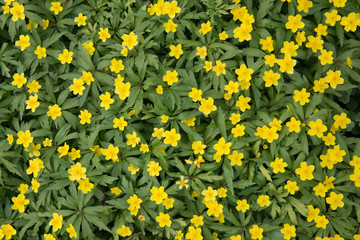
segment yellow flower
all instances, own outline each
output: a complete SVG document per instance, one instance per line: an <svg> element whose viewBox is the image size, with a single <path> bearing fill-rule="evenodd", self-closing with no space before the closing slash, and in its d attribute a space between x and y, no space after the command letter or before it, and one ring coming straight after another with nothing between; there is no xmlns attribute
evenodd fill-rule
<svg viewBox="0 0 360 240"><path fill-rule="evenodd" d="M107 110L110 108L110 104L114 103L114 99L112 99L110 94L109 92L105 92L105 94L101 94L99 97L101 101L100 106L100 107L104 107L106 111Z"/></svg>
<svg viewBox="0 0 360 240"><path fill-rule="evenodd" d="M335 87L339 84L343 84L345 79L341 78L341 72L342 71L338 70L334 72L333 70L329 70L327 73L326 77L324 78L327 83L329 83L332 88L337 88Z"/></svg>
<svg viewBox="0 0 360 240"><path fill-rule="evenodd" d="M297 0L298 4L297 8L299 12L304 11L306 13L308 13L309 9L310 8L314 5L313 4L311 0Z"/></svg>
<svg viewBox="0 0 360 240"><path fill-rule="evenodd" d="M31 202L27 199L26 199L23 193L21 193L16 197L12 197L12 202L14 203L11 208L11 209L20 211L19 212L19 213L23 213L25 210L25 206L29 204Z"/></svg>
<svg viewBox="0 0 360 240"><path fill-rule="evenodd" d="M163 87L160 85L158 85L156 89L157 94L163 94Z"/></svg>
<svg viewBox="0 0 360 240"><path fill-rule="evenodd" d="M196 117L190 117L192 118L188 118L181 121L186 125L190 127L195 126L195 123Z"/></svg>
<svg viewBox="0 0 360 240"><path fill-rule="evenodd" d="M247 103L252 99L248 97L245 97L242 95L241 94L236 102L236 106L239 107L242 112L243 112L247 109L250 109L251 108L249 104Z"/></svg>
<svg viewBox="0 0 360 240"><path fill-rule="evenodd" d="M236 126L232 128L231 133L234 134L234 137L238 137L246 135L245 134L245 126L240 124L236 124L238 125L234 125Z"/></svg>
<svg viewBox="0 0 360 240"><path fill-rule="evenodd" d="M193 225L194 224L195 227L198 227L203 225L204 224L203 221L203 216L193 215L193 216L190 221Z"/></svg>
<svg viewBox="0 0 360 240"><path fill-rule="evenodd" d="M224 32L219 33L219 39L222 40L226 40L228 37L228 33L227 35L226 31L222 31Z"/></svg>
<svg viewBox="0 0 360 240"><path fill-rule="evenodd" d="M165 132L163 128L159 128L158 130L158 128L154 128L154 132L153 132L152 136L158 138L159 140L165 136Z"/></svg>
<svg viewBox="0 0 360 240"><path fill-rule="evenodd" d="M273 67L276 62L277 64L277 60L274 54L269 54L271 55L267 55L263 58L265 59L265 64L271 66L269 67Z"/></svg>
<svg viewBox="0 0 360 240"><path fill-rule="evenodd" d="M333 62L333 58L332 56L333 52L331 51L327 51L324 49L322 50L321 51L321 55L318 56L318 58L320 61L321 65L332 64Z"/></svg>
<svg viewBox="0 0 360 240"><path fill-rule="evenodd" d="M257 203L261 206L259 207L269 206L271 202L270 203L269 196L267 195L260 195L257 199Z"/></svg>
<svg viewBox="0 0 360 240"><path fill-rule="evenodd" d="M123 41L122 46L126 47L130 50L132 50L134 46L136 46L138 43L137 38L138 40L137 34L136 36L134 32L130 32L129 34L123 34L121 38L123 39Z"/></svg>
<svg viewBox="0 0 360 240"><path fill-rule="evenodd" d="M299 187L298 187L296 182L294 181L292 181L288 180L286 186L285 184L284 189L286 189L289 193L293 195L293 193L294 195L296 191L299 190Z"/></svg>
<svg viewBox="0 0 360 240"><path fill-rule="evenodd" d="M77 116L80 118L80 124L84 125L86 123L90 124L91 120L92 114L88 112L89 111L85 109L84 111L80 110L80 115Z"/></svg>
<svg viewBox="0 0 360 240"><path fill-rule="evenodd" d="M238 151L236 150L234 151L233 151L231 155L228 156L228 158L232 161L230 162L231 166L235 166L235 165L239 166L243 165L242 164L241 158L242 160L244 156L243 153L238 153Z"/></svg>
<svg viewBox="0 0 360 240"><path fill-rule="evenodd" d="M53 218L49 223L50 226L53 226L53 231L55 232L60 229L62 228L62 223L63 219L62 215L58 215L57 213L53 213Z"/></svg>
<svg viewBox="0 0 360 240"><path fill-rule="evenodd" d="M86 25L86 21L87 17L85 15L84 17L82 13L79 13L78 18L77 16L74 20L77 24L79 26L84 26Z"/></svg>
<svg viewBox="0 0 360 240"><path fill-rule="evenodd" d="M27 99L26 102L25 102L27 106L26 105L26 109L31 109L31 110L33 113L40 104L38 101L38 96L36 93L34 96L30 96L28 101Z"/></svg>
<svg viewBox="0 0 360 240"><path fill-rule="evenodd" d="M103 41L101 42L104 42L109 38L111 37L108 31L108 28L100 28L100 31L98 32L99 36L99 39Z"/></svg>
<svg viewBox="0 0 360 240"><path fill-rule="evenodd" d="M285 167L286 167L289 165L285 162L284 162L282 158L275 158L275 160L274 161L270 163L270 165L273 169L273 171L276 175L279 172L284 173L285 171Z"/></svg>
<svg viewBox="0 0 360 240"><path fill-rule="evenodd" d="M191 99L192 97L193 102L201 101L202 99L202 90L199 90L195 88L192 88L191 93L190 91L188 95Z"/></svg>
<svg viewBox="0 0 360 240"><path fill-rule="evenodd" d="M230 240L241 240L241 235L235 235L237 236L232 236L231 235Z"/></svg>
<svg viewBox="0 0 360 240"><path fill-rule="evenodd" d="M310 165L308 166L306 162L302 162L299 169L298 167L295 171L296 174L299 175L301 180L303 181L308 180L312 180L314 178L312 174L315 168L315 166L314 165Z"/></svg>
<svg viewBox="0 0 360 240"><path fill-rule="evenodd" d="M318 138L322 138L323 136L323 134L327 129L326 125L324 125L321 119L317 119L316 121L312 121L308 124L310 128L308 131L308 133L310 136L314 136L315 134Z"/></svg>
<svg viewBox="0 0 360 240"><path fill-rule="evenodd" d="M25 18L24 10L24 6L23 5L18 3L19 2L15 2L14 1L13 6L10 10L10 12L12 15L12 21L16 22L19 18L22 20L26 19Z"/></svg>
<svg viewBox="0 0 360 240"><path fill-rule="evenodd" d="M347 114L343 112L339 115L334 115L333 118L335 120L334 125L335 129L336 128L346 129L346 126L351 123L351 119L347 118Z"/></svg>
<svg viewBox="0 0 360 240"><path fill-rule="evenodd" d="M269 36L265 39L260 39L260 44L262 45L261 49L265 51L268 50L266 51L272 52L274 49L273 44L273 40L271 36Z"/></svg>
<svg viewBox="0 0 360 240"><path fill-rule="evenodd" d="M72 181L79 181L86 178L86 168L82 166L80 162L75 163L77 164L70 166L72 167L68 169L69 179Z"/></svg>
<svg viewBox="0 0 360 240"><path fill-rule="evenodd" d="M202 229L200 228L195 228L192 226L191 225L188 229L188 233L185 235L186 239L195 240L202 240L203 238L201 234Z"/></svg>
<svg viewBox="0 0 360 240"><path fill-rule="evenodd" d="M18 86L16 87L20 88L25 84L27 80L24 76L24 73L23 73L20 75L17 73L13 75L13 80L11 84L14 86Z"/></svg>
<svg viewBox="0 0 360 240"><path fill-rule="evenodd" d="M338 11L336 10L332 10L331 12L327 12L324 14L326 18L325 23L329 24L330 26L334 26L338 20L339 22L341 18L341 17L342 16L338 15Z"/></svg>
<svg viewBox="0 0 360 240"><path fill-rule="evenodd" d="M117 94L118 94L120 99L123 100L128 97L130 96L130 90L131 86L130 82L125 83L123 82L122 82L116 87L115 92Z"/></svg>
<svg viewBox="0 0 360 240"><path fill-rule="evenodd" d="M347 59L347 64L349 67L349 68L353 69L352 65L352 61L350 57L347 57L346 61Z"/></svg>
<svg viewBox="0 0 360 240"><path fill-rule="evenodd" d="M168 14L168 15L172 20L175 16L175 14L180 13L181 9L182 8L177 7L177 1L172 1L171 3L169 2L165 2L164 7L164 13L167 14Z"/></svg>
<svg viewBox="0 0 360 240"><path fill-rule="evenodd" d="M84 193L82 194L87 194L89 192L93 189L94 183L93 185L90 181L89 183L89 178L85 178L83 181L83 179L79 180L79 184L78 189L82 191ZM76 234L75 237L76 239Z"/></svg>
<svg viewBox="0 0 360 240"><path fill-rule="evenodd" d="M45 19L42 19L43 29L44 30L46 30L47 29L49 24L49 20Z"/></svg>
<svg viewBox="0 0 360 240"><path fill-rule="evenodd" d="M115 147L111 144L110 144L107 149L103 149L102 152L102 154L106 156L106 160L110 160L110 159L114 161L116 161L118 158L117 154L119 153L119 148L117 147Z"/></svg>
<svg viewBox="0 0 360 240"><path fill-rule="evenodd" d="M197 50L196 54L198 57L199 55L201 59L204 59L207 55L207 50L206 46L202 47L197 47L196 50Z"/></svg>
<svg viewBox="0 0 360 240"><path fill-rule="evenodd" d="M176 129L172 129L169 131L165 131L164 136L165 134L164 144L170 144L174 147L176 147L178 144L179 139L180 141L181 135L176 133Z"/></svg>
<svg viewBox="0 0 360 240"><path fill-rule="evenodd" d="M72 59L73 53L74 52L69 51L66 49L64 49L62 54L59 54L58 60L62 63L60 64L64 64L66 63L70 64L72 62L73 58Z"/></svg>
<svg viewBox="0 0 360 240"><path fill-rule="evenodd" d="M213 104L214 102L213 98L209 97L207 98L209 99L202 98L201 100L201 104L199 108L199 112L200 110L203 114L208 115L213 111L216 111L217 109L217 107Z"/></svg>
<svg viewBox="0 0 360 240"><path fill-rule="evenodd" d="M165 30L167 33L171 31L172 32L176 32L176 30L177 24L174 23L172 19L169 19L167 23L163 23L165 24L163 25L165 29Z"/></svg>
<svg viewBox="0 0 360 240"><path fill-rule="evenodd" d="M297 32L295 39L298 45L301 46L302 46L302 43L306 41L305 33L304 31L301 31Z"/></svg>
<svg viewBox="0 0 360 240"><path fill-rule="evenodd" d="M81 157L80 150L75 150L77 149L73 148L72 147L71 152L68 153L68 155L73 161L76 160L76 159Z"/></svg>
<svg viewBox="0 0 360 240"><path fill-rule="evenodd" d="M298 45L294 45L296 44L292 41L290 42L286 41L282 44L284 44L284 46L285 47L281 48L281 53L284 53L286 55L291 55L289 56L293 57L297 56L297 52L296 51L299 47Z"/></svg>
<svg viewBox="0 0 360 240"><path fill-rule="evenodd" d="M16 234L16 230L9 224L3 224L1 227L1 229L4 236L5 234L5 239L7 240L11 239L12 236Z"/></svg>
<svg viewBox="0 0 360 240"><path fill-rule="evenodd" d="M240 43L241 42L245 41L250 41L252 39L251 35L252 29L253 31L252 25L243 23L239 26L241 27L237 27L233 30L234 36L234 38L238 38Z"/></svg>
<svg viewBox="0 0 360 240"><path fill-rule="evenodd" d="M123 237L126 237L131 235L132 233L132 232L129 227L127 227L124 225L122 225L122 227L117 229L117 233Z"/></svg>
<svg viewBox="0 0 360 240"><path fill-rule="evenodd" d="M295 232L296 230L294 225L284 224L283 228L279 231L283 234L284 234L284 238L288 240L289 240L293 237L296 237L296 233Z"/></svg>
<svg viewBox="0 0 360 240"><path fill-rule="evenodd" d="M171 225L170 215L169 214L165 214L161 212L160 212L158 216L156 217L156 221L158 222L160 227L164 227L166 226L170 227Z"/></svg>
<svg viewBox="0 0 360 240"><path fill-rule="evenodd" d="M83 82L82 78L76 79L78 78L73 78L73 84L69 86L69 90L73 92L76 96L77 94L81 95L83 94L83 90L85 90L84 84L84 80Z"/></svg>
<svg viewBox="0 0 360 240"><path fill-rule="evenodd" d="M238 93L239 91L239 83L237 82L229 81L229 82L226 86L225 84L225 89L229 95L230 96L229 99L233 93Z"/></svg>
<svg viewBox="0 0 360 240"><path fill-rule="evenodd" d="M175 183L179 185L179 189L182 189L184 186L186 189L190 186L187 184L189 181L187 178L185 181L184 176L181 176L179 181L178 181Z"/></svg>
<svg viewBox="0 0 360 240"><path fill-rule="evenodd" d="M32 179L31 184L31 186L35 193L38 193L38 188L40 187L40 183L35 179Z"/></svg>
<svg viewBox="0 0 360 240"><path fill-rule="evenodd" d="M329 222L329 220L325 217L327 216L322 215L324 216L316 216L314 220L315 220L316 224L317 229L318 228L321 228L326 229L326 227Z"/></svg>
<svg viewBox="0 0 360 240"><path fill-rule="evenodd" d="M192 143L192 149L194 150L194 154L202 154L200 155L204 154L204 150L206 147L207 146L201 143L203 142L199 141L196 141Z"/></svg>
<svg viewBox="0 0 360 240"><path fill-rule="evenodd" d="M336 194L335 192L331 192L329 197L326 198L326 203L329 204L332 210L336 210L339 207L343 207L344 205L343 200L342 202L343 196L343 194Z"/></svg>
<svg viewBox="0 0 360 240"><path fill-rule="evenodd" d="M319 36L325 36L327 35L327 31L325 30L327 30L327 26L322 24L318 24L317 28L314 29L314 30L317 34Z"/></svg>
<svg viewBox="0 0 360 240"><path fill-rule="evenodd" d="M141 146L139 150L143 153L145 153L149 152L149 148L147 144L141 144Z"/></svg>
<svg viewBox="0 0 360 240"><path fill-rule="evenodd" d="M55 15L58 15L60 11L61 12L63 9L63 7L62 7L60 2L51 2L52 7L51 5L50 10L54 12Z"/></svg>
<svg viewBox="0 0 360 240"><path fill-rule="evenodd" d="M66 227L66 231L68 232L70 238L77 238L77 234L72 224L71 223L67 229Z"/></svg>
<svg viewBox="0 0 360 240"><path fill-rule="evenodd" d="M47 56L46 52L46 48L42 47L39 45L34 52L34 54L36 54L39 60L40 59L45 58Z"/></svg>
<svg viewBox="0 0 360 240"><path fill-rule="evenodd" d="M18 138L16 142L16 144L24 144L22 145L26 148L28 147L31 142L32 144L33 138L32 136L31 138L31 134L29 130L24 131L26 132L20 131L17 133Z"/></svg>
<svg viewBox="0 0 360 240"><path fill-rule="evenodd" d="M26 85L28 89L28 92L31 93L37 93L38 91L41 87L41 86L36 80L32 80L34 81L30 82Z"/></svg>
<svg viewBox="0 0 360 240"><path fill-rule="evenodd" d="M237 211L242 211L244 213L248 210L249 210L250 207L249 204L248 204L246 199L242 199L244 200L237 200L237 205L236 207Z"/></svg>
<svg viewBox="0 0 360 240"><path fill-rule="evenodd" d="M324 93L324 92L329 86L326 82L324 78L320 78L319 80L315 80L314 82L314 86L313 88L314 92Z"/></svg>
<svg viewBox="0 0 360 240"><path fill-rule="evenodd" d="M134 131L133 130L132 134L127 134L126 137L128 140L126 143L129 147L130 145L134 148L138 143L139 145L140 140L139 136L138 138L136 132Z"/></svg>
<svg viewBox="0 0 360 240"><path fill-rule="evenodd" d="M58 151L60 154L59 158L63 157L61 156L66 156L68 154L69 146L70 145L68 145L65 143L64 142L64 146L58 148Z"/></svg>
<svg viewBox="0 0 360 240"><path fill-rule="evenodd" d="M88 43L86 43L86 42L82 44L86 51L88 51L89 55L90 55L92 56L95 50L95 48L93 46L93 42L91 41Z"/></svg>
<svg viewBox="0 0 360 240"><path fill-rule="evenodd" d="M293 74L295 65L296 65L296 60L292 59L290 55L285 55L284 59L279 59L278 58L277 63L280 67L280 72L287 72L289 74Z"/></svg>
<svg viewBox="0 0 360 240"><path fill-rule="evenodd" d="M43 168L44 170L44 165L42 160L38 158L36 158L32 160L29 160L29 166L26 172L28 175L33 174L35 178L38 176L39 170L40 172Z"/></svg>
<svg viewBox="0 0 360 240"><path fill-rule="evenodd" d="M279 73L275 73L271 70L267 71L265 71L264 74L263 79L265 82L265 87L269 87L273 85L276 86L278 85L278 80L280 79L280 75Z"/></svg>
<svg viewBox="0 0 360 240"><path fill-rule="evenodd" d="M166 75L163 76L163 81L169 83L167 84L171 86L174 83L178 82L178 77L177 79L178 73L176 70L171 71L169 70L167 70Z"/></svg>
<svg viewBox="0 0 360 240"><path fill-rule="evenodd" d="M207 23L203 23L201 24L201 28L199 29L199 33L203 34L204 35L212 30L211 24L210 21L207 21Z"/></svg>
<svg viewBox="0 0 360 240"><path fill-rule="evenodd" d="M301 91L297 90L294 91L294 97L293 97L295 102L299 102L302 105L306 105L304 104L309 102L309 99L310 93L306 92L306 89L304 88L302 88Z"/></svg>
<svg viewBox="0 0 360 240"><path fill-rule="evenodd" d="M324 184L320 182L321 183L319 183L312 189L316 192L315 193L316 196L325 197L325 195L328 190L324 185Z"/></svg>
<svg viewBox="0 0 360 240"><path fill-rule="evenodd" d="M111 70L113 72L118 73L123 70L124 70L124 66L122 62L122 60L116 60L114 57L111 61L110 71Z"/></svg>
<svg viewBox="0 0 360 240"><path fill-rule="evenodd" d="M124 131L124 128L128 125L126 121L125 122L124 117L119 117L121 118L115 118L113 121L114 125L113 126L114 128L118 128L122 131Z"/></svg>
<svg viewBox="0 0 360 240"><path fill-rule="evenodd" d="M54 120L58 117L62 116L61 115L61 108L56 104L53 105L48 107L49 111L48 109L47 116L48 116L52 118Z"/></svg>
<svg viewBox="0 0 360 240"><path fill-rule="evenodd" d="M203 190L201 194L204 196L204 201L207 202L215 201L216 199L217 194L218 194L216 190L215 190L210 186L205 190Z"/></svg>
<svg viewBox="0 0 360 240"><path fill-rule="evenodd" d="M29 35L23 36L25 35L20 35L20 36L19 40L15 42L15 46L19 46L21 47L21 51L23 51L28 47L30 46L30 37Z"/></svg>
<svg viewBox="0 0 360 240"><path fill-rule="evenodd" d="M3 14L7 14L10 13L10 9L9 5L4 5L3 7L2 5L3 13ZM0 236L1 238L1 233Z"/></svg>
<svg viewBox="0 0 360 240"><path fill-rule="evenodd" d="M216 63L215 67L214 65L212 69L216 74L217 76L221 76L219 75L224 74L225 76L226 72L226 68L225 70L226 64L227 63L222 63L221 60L217 60Z"/></svg>
<svg viewBox="0 0 360 240"><path fill-rule="evenodd" d="M135 167L130 164L128 168L128 172L129 170L133 176L134 175L141 169Z"/></svg>
<svg viewBox="0 0 360 240"><path fill-rule="evenodd" d="M263 237L262 232L263 234L263 228L258 227L257 225L253 225L251 229L249 229L249 231L251 235L251 239L257 239L261 240Z"/></svg>
<svg viewBox="0 0 360 240"><path fill-rule="evenodd" d="M154 186L150 189L151 195L150 200L155 202L157 204L161 204L163 200L167 198L168 196L168 194L164 191L164 187L162 186L161 186L158 188Z"/></svg>
<svg viewBox="0 0 360 240"><path fill-rule="evenodd" d="M215 151L216 149L217 154L222 155L228 155L230 152L230 148L232 144L231 142L226 143L225 139L223 138L225 137L221 137L218 141L214 146Z"/></svg>
<svg viewBox="0 0 360 240"><path fill-rule="evenodd" d="M208 208L207 212L208 216L210 216L214 215L214 217L219 217L222 212L223 214L223 205L218 203L217 201L211 201L206 205Z"/></svg>
<svg viewBox="0 0 360 240"><path fill-rule="evenodd" d="M154 161L150 161L147 166L148 166L147 172L148 171L150 176L159 176L159 172L163 169L159 166L159 163Z"/></svg>
<svg viewBox="0 0 360 240"><path fill-rule="evenodd" d="M121 189L117 187L113 187L112 189L111 187L111 193L112 193L118 196L119 195L122 193Z"/></svg>
<svg viewBox="0 0 360 240"><path fill-rule="evenodd" d="M56 240L52 234L44 234L44 236L45 240Z"/></svg>
<svg viewBox="0 0 360 240"><path fill-rule="evenodd" d="M7 134L7 140L10 146L11 144L12 146L12 144L14 140L14 138L12 134Z"/></svg>
<svg viewBox="0 0 360 240"><path fill-rule="evenodd" d="M298 14L294 16L288 16L288 21L285 25L286 29L290 29L293 33L297 32L299 28L300 29L302 28L306 25L301 21L302 18L300 14Z"/></svg>
<svg viewBox="0 0 360 240"><path fill-rule="evenodd" d="M212 69L212 62L208 61L205 61L204 69L208 72L209 71Z"/></svg>
<svg viewBox="0 0 360 240"><path fill-rule="evenodd" d="M312 36L308 36L308 41L305 46L312 49L313 53L315 53L319 50L323 49L323 42L324 42L321 38L321 36L315 36L317 37Z"/></svg>
<svg viewBox="0 0 360 240"><path fill-rule="evenodd" d="M347 1L348 0L335 0L331 1L335 7L340 8L345 7L345 5Z"/></svg>

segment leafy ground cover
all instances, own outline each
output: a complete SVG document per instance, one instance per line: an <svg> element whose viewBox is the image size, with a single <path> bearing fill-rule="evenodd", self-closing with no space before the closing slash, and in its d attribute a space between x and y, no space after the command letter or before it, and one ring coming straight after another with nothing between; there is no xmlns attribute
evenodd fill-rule
<svg viewBox="0 0 360 240"><path fill-rule="evenodd" d="M112 0L43 1L39 0L1 0L0 41L0 239L178 239L199 240L284 239L323 240L360 239L360 141L359 136L360 0L194 0L170 1Z"/></svg>

